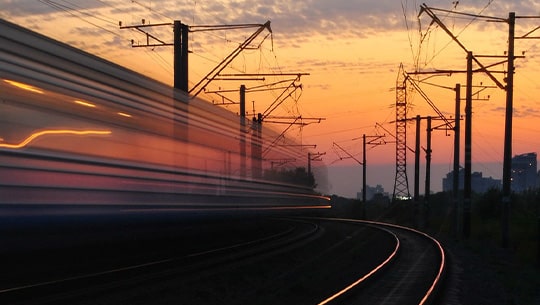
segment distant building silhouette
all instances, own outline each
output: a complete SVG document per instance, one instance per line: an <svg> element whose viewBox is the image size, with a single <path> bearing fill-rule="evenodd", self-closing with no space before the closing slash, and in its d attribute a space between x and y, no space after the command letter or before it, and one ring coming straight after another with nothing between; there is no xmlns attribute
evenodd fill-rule
<svg viewBox="0 0 540 305"><path fill-rule="evenodd" d="M490 189L494 188L499 189L501 188L501 180L490 177L483 177L483 174L480 172L473 172L471 175L471 188L473 192L478 193L484 193ZM453 171L450 171L442 181L443 187L443 191L453 191ZM459 172L459 190L464 190L464 170L462 167Z"/></svg>
<svg viewBox="0 0 540 305"><path fill-rule="evenodd" d="M366 200L371 200L377 195L381 195L384 197L390 197L389 193L385 192L383 187L381 186L383 185L378 184L377 186L373 187L366 185ZM357 199L362 200L362 192L357 192Z"/></svg>
<svg viewBox="0 0 540 305"><path fill-rule="evenodd" d="M517 155L512 158L511 177L511 187L513 192L522 192L526 190L536 188L537 186L538 171L537 168L537 153L524 153L526 154Z"/></svg>

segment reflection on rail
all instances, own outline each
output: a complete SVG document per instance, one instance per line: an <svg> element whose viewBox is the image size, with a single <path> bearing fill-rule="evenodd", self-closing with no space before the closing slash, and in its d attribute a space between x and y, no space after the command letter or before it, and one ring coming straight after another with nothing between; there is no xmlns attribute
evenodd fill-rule
<svg viewBox="0 0 540 305"><path fill-rule="evenodd" d="M185 93L96 57L7 22L0 19L0 190L0 205L154 205L193 208L211 207L221 209L328 208L327 198L314 192L315 178L305 170L308 151L255 121L248 120L200 99L190 99ZM275 160L288 160L284 166Z"/></svg>

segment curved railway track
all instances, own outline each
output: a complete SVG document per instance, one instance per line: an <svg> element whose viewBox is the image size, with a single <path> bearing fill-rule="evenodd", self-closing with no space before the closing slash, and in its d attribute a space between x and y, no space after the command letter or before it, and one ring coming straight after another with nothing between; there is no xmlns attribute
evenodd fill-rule
<svg viewBox="0 0 540 305"><path fill-rule="evenodd" d="M202 227L191 228L187 234L190 245L186 245L185 235L178 236L166 231L145 233L145 237L139 233L132 243L142 243L153 249L138 248L138 252L110 247L106 249L111 254L99 256L99 249L92 249L95 257L84 266L84 257L77 263L66 263L56 271L54 264L18 279L18 284L9 286L5 281L0 290L2 304L149 304L187 303L192 304L275 304L431 304L439 286L445 265L444 252L438 243L423 233L392 225L344 219L303 218L299 219L267 219L248 222L237 220L237 228L231 229L232 222L221 222L205 231ZM154 235L156 240L159 234L172 235L153 244L147 239ZM85 250L80 250L72 255L81 255ZM62 264L62 259L57 259L55 264ZM184 245L172 247L175 243Z"/></svg>
<svg viewBox="0 0 540 305"><path fill-rule="evenodd" d="M341 221L365 224L371 226L377 227L393 235L396 241L395 251L390 254L384 262L377 266L369 273L318 304L349 304L353 303L370 304L430 304L435 299L437 290L441 287L446 265L446 260L444 250L439 242L425 233L412 229L396 225L366 221L349 220L345 219Z"/></svg>

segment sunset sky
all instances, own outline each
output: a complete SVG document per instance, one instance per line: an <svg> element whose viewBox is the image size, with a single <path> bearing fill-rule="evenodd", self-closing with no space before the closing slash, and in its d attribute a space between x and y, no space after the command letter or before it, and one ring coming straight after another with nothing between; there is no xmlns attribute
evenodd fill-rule
<svg viewBox="0 0 540 305"><path fill-rule="evenodd" d="M540 16L540 2L534 0L512 1L482 0L456 1L334 0L286 1L282 0L254 1L199 1L177 0L165 1L127 0L0 0L0 17L172 85L172 47L131 48L131 40L143 43L144 37L134 30L120 30L118 21L125 25L140 24L142 19L147 23L156 24L180 20L189 25L256 23L271 21L272 35L264 31L255 42L260 48L245 50L225 72L230 73L310 73L301 78L302 91L285 101L273 115L325 118L320 123L291 129L286 135L303 143L317 145L315 151L325 153L323 159L331 174L332 192L352 197L361 188L361 166L347 154L362 160L361 135L385 135L387 143L395 140L385 131L375 125L380 124L394 134L395 128L391 121L395 119L395 87L399 64L403 63L406 71L444 69L465 70L467 54L424 13L418 20L420 5L424 2L430 7L503 18L513 11L519 16ZM526 56L516 60L514 111L513 155L540 151L540 40L515 40L516 54ZM477 95L480 100L473 102L473 170L498 179L502 176L505 92L497 88L488 88ZM508 27L506 23L494 23L437 11L438 16L469 50L481 55L503 55L507 47ZM257 29L190 33L190 87ZM389 144L368 148L367 155L369 185L382 184L388 192L392 193L395 161L395 144ZM433 77L421 86L430 98L448 118L454 116L454 91L440 87L453 87L457 83L465 84L465 73ZM453 136L446 136L445 131L434 131L432 140L434 169L432 187L436 191L441 190L440 178L452 168ZM248 113L264 111L280 92L276 91L248 95ZM436 115L418 93L410 92L408 117ZM522 35L540 26L540 18L516 20L516 36ZM213 82L209 89L237 89L242 82L236 81ZM172 27L162 27L153 29L155 35L166 41L172 41ZM353 177L343 176L339 179L332 168L346 167L359 169ZM495 86L493 82L483 74L474 74L473 85ZM408 126L408 146L414 147L414 123ZM409 183L412 187L413 154L408 152ZM245 81L247 87L261 86L262 81ZM426 138L424 121L422 128L422 146ZM202 95L206 99L218 101L215 95ZM498 65L493 70L504 71L507 65ZM227 106L232 112L238 112L238 105ZM486 65L496 60L480 58ZM275 125L276 129L284 129L287 125ZM232 93L229 98L237 99L238 93ZM502 83L505 75L497 74ZM532 35L540 36L540 28ZM335 142L349 154L336 147Z"/></svg>

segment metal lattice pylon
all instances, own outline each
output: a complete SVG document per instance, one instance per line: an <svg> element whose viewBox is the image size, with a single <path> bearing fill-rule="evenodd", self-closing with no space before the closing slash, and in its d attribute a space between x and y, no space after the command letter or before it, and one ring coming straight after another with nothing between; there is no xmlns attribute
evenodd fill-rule
<svg viewBox="0 0 540 305"><path fill-rule="evenodd" d="M406 140L407 136L406 132L407 118L407 91L405 74L403 68L403 64L400 64L400 66L396 82L396 118L395 122L396 130L396 167L395 180L393 194L393 200L399 200L410 199L410 195L407 174L407 147Z"/></svg>

